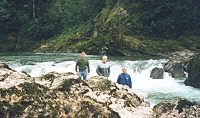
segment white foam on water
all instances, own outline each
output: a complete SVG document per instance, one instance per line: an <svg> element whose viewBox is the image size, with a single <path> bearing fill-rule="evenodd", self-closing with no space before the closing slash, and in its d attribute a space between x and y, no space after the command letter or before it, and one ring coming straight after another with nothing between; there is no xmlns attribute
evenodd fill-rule
<svg viewBox="0 0 200 118"><path fill-rule="evenodd" d="M149 60L139 60L135 61L125 60L108 61L107 63L111 66L111 73L109 79L115 82L117 81L118 75L122 73L122 67L126 67L127 69L127 73L131 75L132 81L132 89L138 94L140 94L150 101L152 107L156 104L164 100L170 100L176 98L185 98L191 101L195 100L200 101L200 89L194 88L190 86L186 86L183 84L184 78L182 80L176 79L171 77L169 73L165 72L164 73L164 79L154 79L150 78L150 74L152 69L156 67L161 68L163 68L162 62L163 63L168 61L165 59L161 59L155 60L151 59ZM15 70L20 71L24 71L31 75L33 77L39 76L43 74L45 74L52 71L55 71L60 73L71 72L75 73L75 66L76 62L74 61L66 61L58 63L52 62L45 62L35 63L35 65L25 65L17 67ZM101 60L97 60L93 59L94 60L89 60L90 66L90 73L87 78L89 78L93 76L97 76L96 69L97 65L102 62Z"/></svg>

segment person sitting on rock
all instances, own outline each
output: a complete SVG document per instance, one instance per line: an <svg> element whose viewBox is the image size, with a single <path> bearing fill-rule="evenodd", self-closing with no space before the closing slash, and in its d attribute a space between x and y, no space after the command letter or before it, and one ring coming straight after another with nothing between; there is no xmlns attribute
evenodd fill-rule
<svg viewBox="0 0 200 118"><path fill-rule="evenodd" d="M132 83L130 75L126 72L127 70L127 68L123 67L122 69L123 73L122 73L118 76L117 83L120 84L130 86L128 87L132 88Z"/></svg>
<svg viewBox="0 0 200 118"><path fill-rule="evenodd" d="M106 63L107 61L107 57L105 54L102 58L103 62L98 65L96 71L99 76L109 77L110 73L110 66Z"/></svg>

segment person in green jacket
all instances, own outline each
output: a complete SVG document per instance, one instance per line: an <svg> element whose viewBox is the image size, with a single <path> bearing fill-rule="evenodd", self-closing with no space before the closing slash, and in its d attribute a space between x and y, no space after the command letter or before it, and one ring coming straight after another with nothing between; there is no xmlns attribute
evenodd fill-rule
<svg viewBox="0 0 200 118"><path fill-rule="evenodd" d="M83 80L86 80L87 76L88 75L89 75L90 71L89 63L87 59L85 57L85 53L83 50L81 53L81 58L77 60L75 68L76 72L76 76L77 74L81 79L83 75ZM79 72L78 70L79 68ZM88 71L88 73L86 72ZM87 71L86 70L87 68Z"/></svg>

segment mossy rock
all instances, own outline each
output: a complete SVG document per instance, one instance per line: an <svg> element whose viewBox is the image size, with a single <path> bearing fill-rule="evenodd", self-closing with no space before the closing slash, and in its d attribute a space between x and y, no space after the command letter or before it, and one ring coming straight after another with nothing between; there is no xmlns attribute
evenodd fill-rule
<svg viewBox="0 0 200 118"><path fill-rule="evenodd" d="M85 82L89 85L91 89L96 90L104 91L108 91L112 92L113 89L112 88L118 89L117 88L117 87L115 83L109 80L104 78L105 77L100 78L102 77L92 77L94 78L87 79Z"/></svg>
<svg viewBox="0 0 200 118"><path fill-rule="evenodd" d="M18 86L22 88L22 90L18 90L15 86L7 89L0 89L1 97L4 98L5 98L5 97L7 94L10 95L16 94L18 96L22 96L26 94L36 95L36 94L41 96L45 94L45 93L50 89L46 87L36 83L28 83L26 82L21 84Z"/></svg>
<svg viewBox="0 0 200 118"><path fill-rule="evenodd" d="M178 99L178 103L176 104L178 104L175 109L177 109L179 112L180 114L183 110L183 108L188 108L193 105L191 102L186 99Z"/></svg>
<svg viewBox="0 0 200 118"><path fill-rule="evenodd" d="M102 117L116 118L120 118L119 114L116 112L112 110L105 106L103 106L103 104L96 103L91 101L82 101L81 104L81 109L75 114L75 118L83 118L90 117L95 118L100 117L104 118Z"/></svg>
<svg viewBox="0 0 200 118"><path fill-rule="evenodd" d="M45 93L50 89L46 87L36 83L22 83L24 84L20 84L19 87L22 87L22 93L20 93L24 95L25 94L37 94L42 96L43 94L44 96L44 92Z"/></svg>
<svg viewBox="0 0 200 118"><path fill-rule="evenodd" d="M196 53L198 54L195 54L189 62L188 69L187 67L188 71L188 77L185 81L184 84L190 86L192 86L196 88L200 88L200 62L199 64L200 60L200 53Z"/></svg>
<svg viewBox="0 0 200 118"><path fill-rule="evenodd" d="M159 117L163 114L161 113L167 113L165 112L169 111L173 109L175 105L174 104L170 104L170 102L168 101L163 101L163 102L156 104L153 108L154 116L158 118Z"/></svg>
<svg viewBox="0 0 200 118"><path fill-rule="evenodd" d="M79 78L77 79L70 79L64 80L62 84L61 85L57 87L59 91L63 91L70 92L70 87L75 84L80 84L81 82L83 86L88 86L88 84L84 82L84 81Z"/></svg>
<svg viewBox="0 0 200 118"><path fill-rule="evenodd" d="M63 74L67 75L75 75L75 74L71 72L68 72Z"/></svg>
<svg viewBox="0 0 200 118"><path fill-rule="evenodd" d="M43 76L42 77L42 78L49 79L54 79L55 77L55 75L51 73L49 73Z"/></svg>
<svg viewBox="0 0 200 118"><path fill-rule="evenodd" d="M32 95L36 95L36 94L41 96L45 94L43 93L46 93L49 89L46 87L36 83L28 83L26 82L21 84L17 87L19 87L23 90L18 90L15 86L7 89L0 89L1 95L1 97L6 98L4 97L8 94L10 96L14 94L16 94L18 96L22 96L26 94Z"/></svg>
<svg viewBox="0 0 200 118"><path fill-rule="evenodd" d="M140 104L141 106L142 100L140 99L141 98L137 96L139 95L128 93L126 95L125 93L122 97L122 99L126 100L124 103L124 107L138 107Z"/></svg>
<svg viewBox="0 0 200 118"><path fill-rule="evenodd" d="M184 98L178 98L174 99L170 101L164 101L157 104L153 107L154 117L158 118L159 117L164 113L174 111L175 109L178 110L179 114L182 113L184 108L188 108L193 105L191 102Z"/></svg>
<svg viewBox="0 0 200 118"><path fill-rule="evenodd" d="M9 108L10 107L9 103L8 103L5 101L0 101L0 116L1 118L5 118L7 113L7 110L4 108L8 107Z"/></svg>

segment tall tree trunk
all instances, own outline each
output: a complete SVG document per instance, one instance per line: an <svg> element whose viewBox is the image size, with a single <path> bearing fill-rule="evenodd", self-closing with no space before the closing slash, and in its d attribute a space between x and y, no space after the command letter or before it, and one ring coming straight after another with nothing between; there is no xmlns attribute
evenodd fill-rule
<svg viewBox="0 0 200 118"><path fill-rule="evenodd" d="M35 10L36 12L35 7L35 0L33 0L33 18L35 18Z"/></svg>

